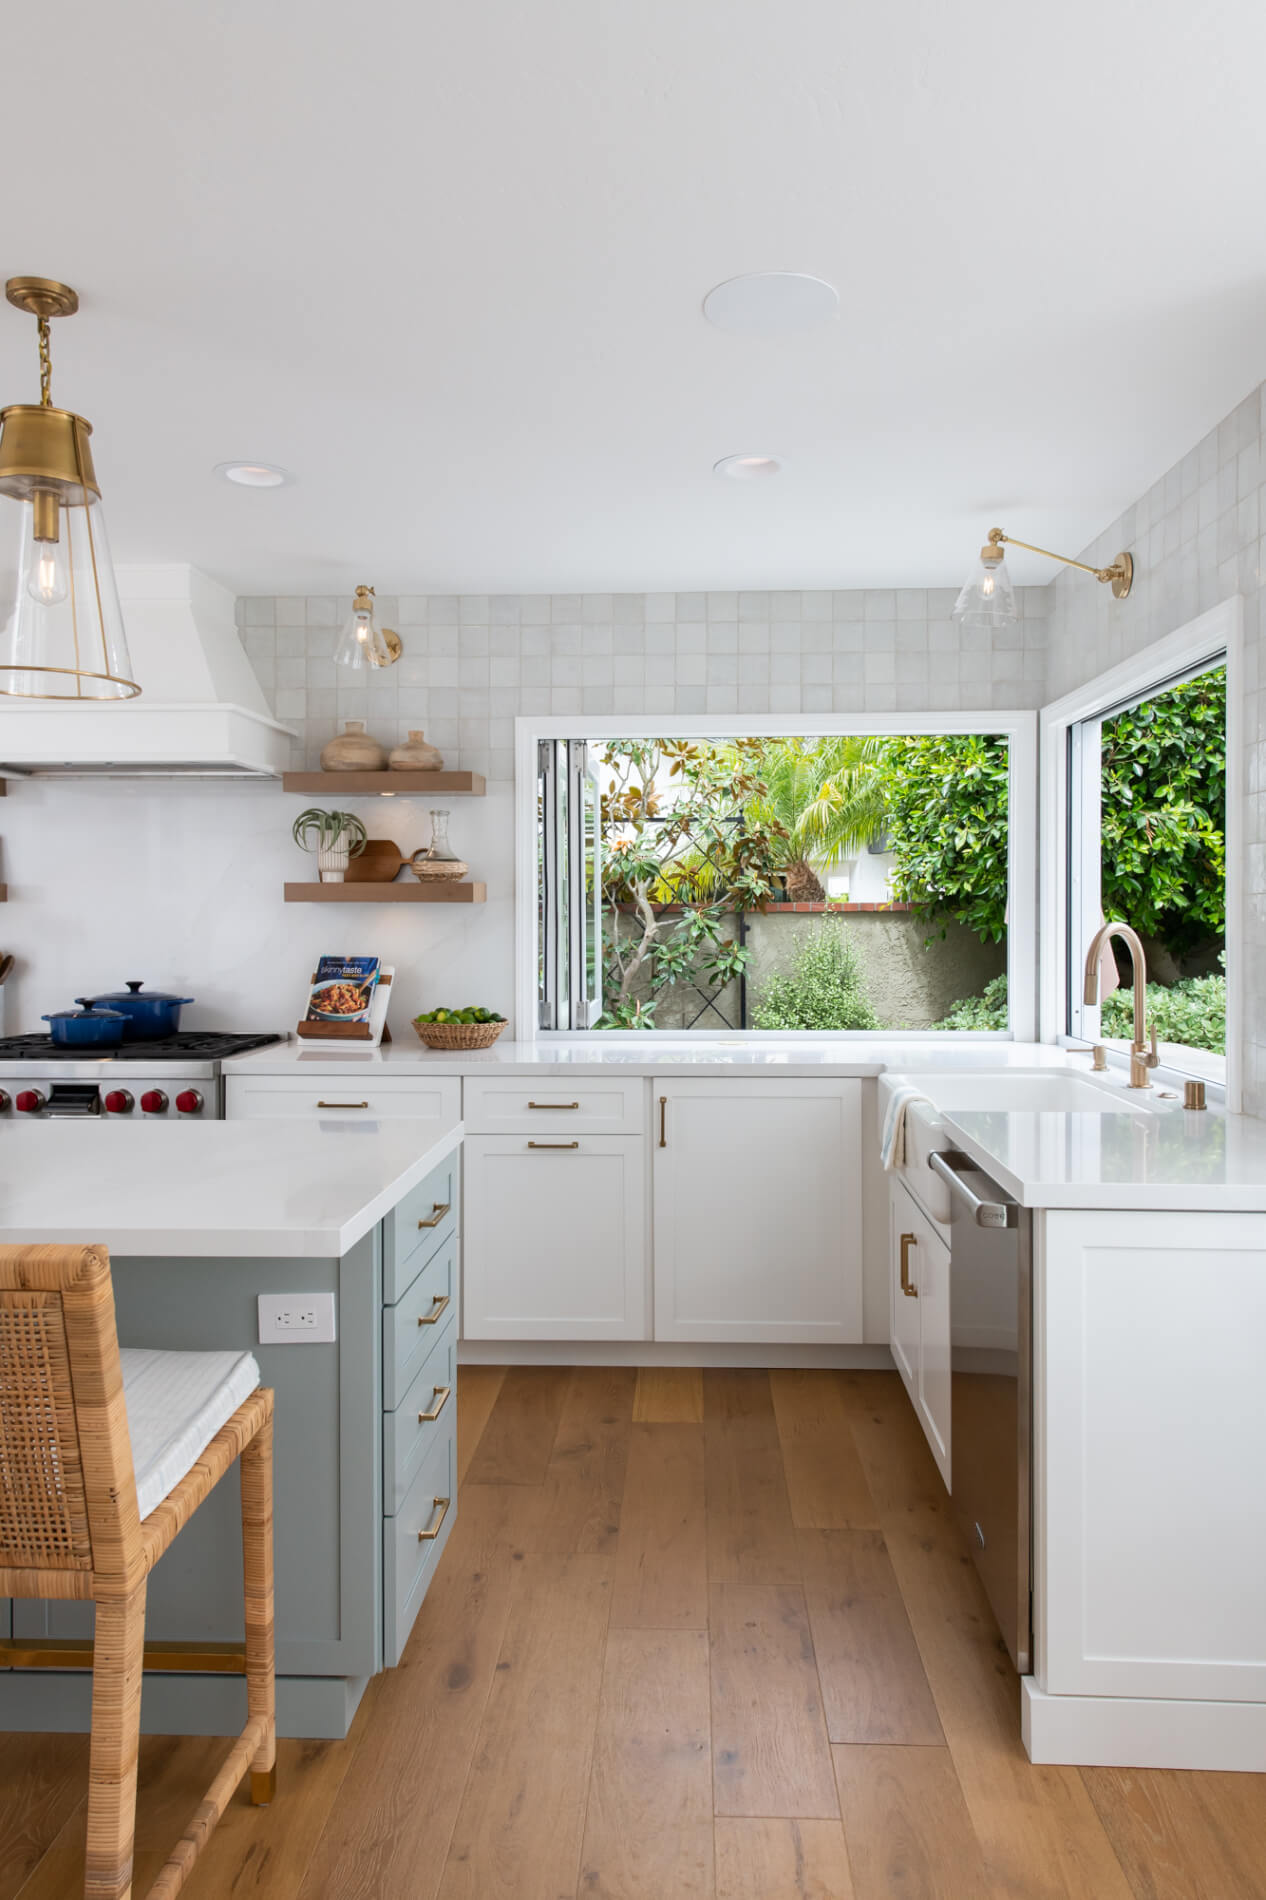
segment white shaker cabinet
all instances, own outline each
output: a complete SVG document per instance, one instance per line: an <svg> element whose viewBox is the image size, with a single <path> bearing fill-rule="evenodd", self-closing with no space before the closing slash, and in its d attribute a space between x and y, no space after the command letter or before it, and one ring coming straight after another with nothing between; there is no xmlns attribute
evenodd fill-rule
<svg viewBox="0 0 1266 1900"><path fill-rule="evenodd" d="M950 1285L950 1252L939 1234L896 1176L890 1179L890 1348L947 1489L951 1482Z"/></svg>
<svg viewBox="0 0 1266 1900"><path fill-rule="evenodd" d="M655 1078L652 1085L655 1335L659 1341L849 1343L862 1341L861 1083L853 1078L793 1080L746 1077L707 1079Z"/></svg>
<svg viewBox="0 0 1266 1900"><path fill-rule="evenodd" d="M1266 1439L1266 1385L1261 1374L1266 1322L1266 1217L1238 1212L1047 1212L1040 1227L1035 1295L1036 1560L1040 1687L1059 1697L1192 1699L1257 1703L1257 1769L1266 1762L1266 1514L1259 1450Z"/></svg>
<svg viewBox="0 0 1266 1900"><path fill-rule="evenodd" d="M464 1335L471 1339L546 1340L639 1340L650 1336L647 1291L645 1137L570 1135L561 1127L542 1127L540 1134L467 1135L464 1150Z"/></svg>

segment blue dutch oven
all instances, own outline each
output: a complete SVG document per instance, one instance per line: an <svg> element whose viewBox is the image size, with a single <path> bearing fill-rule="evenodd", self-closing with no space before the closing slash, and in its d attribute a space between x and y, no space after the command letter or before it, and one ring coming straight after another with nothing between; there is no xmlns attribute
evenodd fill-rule
<svg viewBox="0 0 1266 1900"><path fill-rule="evenodd" d="M143 993L142 981L128 980L125 991L102 996L99 1001L109 1009L122 1015L125 1020L123 1034L124 1041L154 1040L172 1035L178 1031L181 1008L195 999L159 993Z"/></svg>
<svg viewBox="0 0 1266 1900"><path fill-rule="evenodd" d="M117 1047L123 1039L126 1019L117 1011L99 1008L93 1000L81 998L76 1000L80 1005L79 1010L58 1012L42 1017L50 1026L49 1032L52 1043L59 1047L105 1048Z"/></svg>

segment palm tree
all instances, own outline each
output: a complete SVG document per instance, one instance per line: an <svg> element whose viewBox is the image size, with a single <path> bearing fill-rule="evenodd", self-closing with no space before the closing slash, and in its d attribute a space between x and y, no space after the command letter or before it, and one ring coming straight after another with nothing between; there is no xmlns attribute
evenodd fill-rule
<svg viewBox="0 0 1266 1900"><path fill-rule="evenodd" d="M813 865L827 869L852 856L884 828L885 801L881 766L885 743L884 739L852 735L812 739L788 738L768 745L759 769L766 789L744 807L748 824L785 839L784 862L787 896L794 901L821 901L826 894Z"/></svg>

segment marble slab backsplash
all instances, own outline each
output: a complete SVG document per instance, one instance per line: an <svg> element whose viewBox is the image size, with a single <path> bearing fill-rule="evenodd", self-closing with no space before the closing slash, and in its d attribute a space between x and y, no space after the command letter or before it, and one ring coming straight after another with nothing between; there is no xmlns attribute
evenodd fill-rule
<svg viewBox="0 0 1266 1900"><path fill-rule="evenodd" d="M950 617L955 589L480 596L429 595L379 599L379 620L398 629L405 649L398 664L368 677L340 680L331 653L351 600L330 596L242 597L236 604L243 643L276 716L295 729L294 766L316 768L322 747L347 719L364 719L373 735L390 746L420 727L452 767L482 772L492 781L511 782L516 714L619 716L917 712L1037 707L1044 697L1047 623L1053 588L1021 588L1022 620L989 635L962 630Z"/></svg>

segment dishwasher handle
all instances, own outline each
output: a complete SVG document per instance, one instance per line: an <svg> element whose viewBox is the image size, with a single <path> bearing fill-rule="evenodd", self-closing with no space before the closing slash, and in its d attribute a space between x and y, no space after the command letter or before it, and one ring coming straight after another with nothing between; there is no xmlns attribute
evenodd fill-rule
<svg viewBox="0 0 1266 1900"><path fill-rule="evenodd" d="M933 1152L929 1157L929 1165L967 1204L977 1225L983 1228L996 1229L1013 1228L1019 1225L1020 1206L1011 1197L989 1200L980 1197L962 1177L960 1170L982 1173L967 1155L957 1151Z"/></svg>

